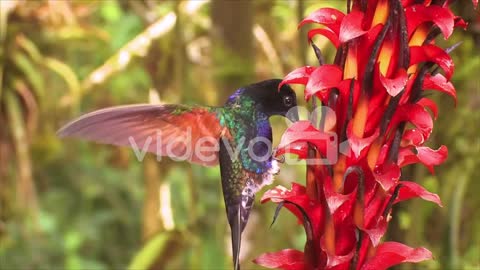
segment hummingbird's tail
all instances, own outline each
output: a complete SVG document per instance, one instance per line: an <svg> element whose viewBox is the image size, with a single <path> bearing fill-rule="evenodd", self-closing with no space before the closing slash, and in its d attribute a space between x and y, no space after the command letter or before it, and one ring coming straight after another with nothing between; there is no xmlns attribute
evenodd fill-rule
<svg viewBox="0 0 480 270"><path fill-rule="evenodd" d="M248 221L249 216L253 205L254 199L254 194L247 194L243 193L241 197L241 202L236 204L227 206L227 215L231 230L232 248L234 270L240 270L239 258L241 246L241 240L242 233Z"/></svg>

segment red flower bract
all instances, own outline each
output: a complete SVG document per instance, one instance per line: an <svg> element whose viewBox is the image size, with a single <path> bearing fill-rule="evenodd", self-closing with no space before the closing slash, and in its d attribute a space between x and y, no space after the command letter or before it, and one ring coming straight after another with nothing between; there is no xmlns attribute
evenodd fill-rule
<svg viewBox="0 0 480 270"><path fill-rule="evenodd" d="M400 243L381 241L390 221L392 206L396 203L416 197L441 205L440 198L414 182L402 179L401 168L411 164L423 164L433 173L433 168L446 160L448 151L442 144L436 151L424 145L428 140L439 110L433 101L422 96L424 90L437 90L456 98L455 88L450 80L454 71L454 64L448 53L451 49L445 50L433 44L434 38L442 34L445 39L450 37L455 27L466 27L465 21L453 14L448 5L454 1L440 0L352 0L347 14L331 8L322 8L311 14L300 23L299 28L309 23L322 26L308 31L308 38L319 60L319 67L309 66L297 68L285 77L283 83L305 85L305 97L306 101L320 99L321 105L331 108L330 113L322 113L321 125L308 121L300 121L289 127L283 136L276 154L292 153L307 161L307 177L305 186L294 183L290 189L278 186L265 193L261 202L271 201L278 204L276 215L283 206L293 213L304 227L307 238L303 251L288 249L259 256L254 262L267 268L294 269L383 269L405 262L418 262L432 258L432 254L426 248L412 248ZM324 65L320 52L311 39L324 35L338 50L333 64Z"/></svg>

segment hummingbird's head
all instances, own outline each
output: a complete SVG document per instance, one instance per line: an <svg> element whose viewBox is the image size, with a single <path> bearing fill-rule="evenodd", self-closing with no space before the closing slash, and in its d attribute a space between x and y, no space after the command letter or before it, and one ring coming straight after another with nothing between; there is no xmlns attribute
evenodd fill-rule
<svg viewBox="0 0 480 270"><path fill-rule="evenodd" d="M297 102L295 93L289 85L285 84L279 89L278 87L282 80L280 79L272 79L259 82L246 87L244 94L249 96L259 105L259 109L261 110L269 116L278 115L293 118L289 120L295 121L298 120L298 113L296 110Z"/></svg>

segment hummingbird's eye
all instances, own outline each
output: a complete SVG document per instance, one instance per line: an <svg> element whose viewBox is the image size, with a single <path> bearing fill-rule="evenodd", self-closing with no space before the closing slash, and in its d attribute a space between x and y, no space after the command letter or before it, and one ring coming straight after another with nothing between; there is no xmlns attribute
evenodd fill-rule
<svg viewBox="0 0 480 270"><path fill-rule="evenodd" d="M289 107L293 105L293 101L294 101L292 96L284 96L283 98L283 102L285 106Z"/></svg>

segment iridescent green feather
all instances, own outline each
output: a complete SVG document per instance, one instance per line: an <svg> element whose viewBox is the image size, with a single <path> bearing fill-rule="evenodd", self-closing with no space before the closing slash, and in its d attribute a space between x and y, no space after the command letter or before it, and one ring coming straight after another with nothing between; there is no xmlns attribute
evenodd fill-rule
<svg viewBox="0 0 480 270"><path fill-rule="evenodd" d="M240 160L243 168L256 173L262 173L269 169L269 163L256 161L251 158L248 147L251 140L258 136L263 136L270 140L271 140L271 129L268 120L268 116L258 110L254 101L250 97L242 95L237 95L227 103L225 107L217 109L217 116L219 119L221 125L228 128L233 139L230 143L231 148L234 152L240 142L242 144L239 155ZM265 134L259 134L263 132Z"/></svg>

